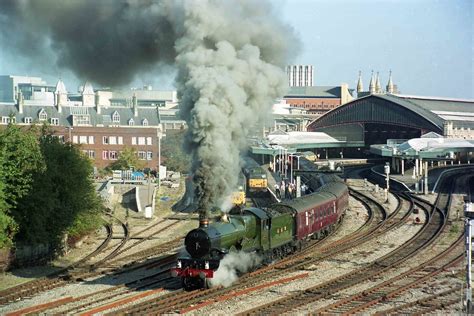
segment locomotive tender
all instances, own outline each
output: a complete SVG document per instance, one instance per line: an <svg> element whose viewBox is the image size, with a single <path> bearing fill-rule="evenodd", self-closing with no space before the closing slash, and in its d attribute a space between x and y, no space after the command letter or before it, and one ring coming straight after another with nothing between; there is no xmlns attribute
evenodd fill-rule
<svg viewBox="0 0 474 316"><path fill-rule="evenodd" d="M176 268L172 269L172 275L181 278L184 289L208 287L208 280L214 277L214 272L218 269L220 261L227 253L237 251L254 252L260 255L264 262L268 263L300 249L308 239L316 239L334 229L335 225L341 218L348 206L348 187L339 179L333 176L325 181L315 192L294 200L285 201L273 205L267 208L258 208L250 207L233 211L220 221L191 230L185 238L185 247L189 255L177 258Z"/></svg>

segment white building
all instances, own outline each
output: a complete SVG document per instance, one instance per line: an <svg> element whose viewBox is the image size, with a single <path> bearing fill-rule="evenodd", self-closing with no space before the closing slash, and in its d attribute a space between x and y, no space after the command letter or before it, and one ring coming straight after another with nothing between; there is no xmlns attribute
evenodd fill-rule
<svg viewBox="0 0 474 316"><path fill-rule="evenodd" d="M313 86L313 65L291 65L287 67L287 73L289 85L291 87L304 87Z"/></svg>

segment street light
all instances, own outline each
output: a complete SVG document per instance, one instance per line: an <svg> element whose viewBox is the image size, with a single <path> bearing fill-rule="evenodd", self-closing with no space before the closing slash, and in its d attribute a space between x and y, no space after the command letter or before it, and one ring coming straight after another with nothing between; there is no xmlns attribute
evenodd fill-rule
<svg viewBox="0 0 474 316"><path fill-rule="evenodd" d="M299 159L302 158L298 155L290 154L289 157L291 158L290 173L290 182L293 183L293 157L296 157L297 159L297 170L299 170L299 164L300 166Z"/></svg>
<svg viewBox="0 0 474 316"><path fill-rule="evenodd" d="M66 127L66 128L68 131L68 141L71 145L72 143L72 138L71 133L72 135L71 131L73 130L73 127Z"/></svg>
<svg viewBox="0 0 474 316"><path fill-rule="evenodd" d="M163 133L161 125L157 128L158 147L158 188L160 187L161 181L161 142L161 138L163 137Z"/></svg>

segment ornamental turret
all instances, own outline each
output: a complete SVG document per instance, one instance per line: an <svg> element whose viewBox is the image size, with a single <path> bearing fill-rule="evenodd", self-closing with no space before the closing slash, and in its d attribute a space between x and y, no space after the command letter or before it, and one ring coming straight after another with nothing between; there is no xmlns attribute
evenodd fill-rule
<svg viewBox="0 0 474 316"><path fill-rule="evenodd" d="M359 71L359 76L357 86L357 92L358 94L362 92L363 92L363 84L361 76L361 71Z"/></svg>
<svg viewBox="0 0 474 316"><path fill-rule="evenodd" d="M373 72L372 70L371 77L371 78L369 86L369 93L371 94L375 94L376 90L376 88Z"/></svg>
<svg viewBox="0 0 474 316"><path fill-rule="evenodd" d="M394 87L392 79L392 73L390 69L389 79L386 87L386 90L388 94L393 94L394 92Z"/></svg>

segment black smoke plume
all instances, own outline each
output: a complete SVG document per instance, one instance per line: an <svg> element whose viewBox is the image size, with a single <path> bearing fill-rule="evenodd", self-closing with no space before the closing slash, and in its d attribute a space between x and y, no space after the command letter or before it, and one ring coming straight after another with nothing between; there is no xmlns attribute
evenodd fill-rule
<svg viewBox="0 0 474 316"><path fill-rule="evenodd" d="M71 0L67 1L47 0L1 0L0 5L0 24L3 40L12 43L7 47L32 58L41 58L41 51L48 49L54 52L56 65L71 69L77 76L100 84L113 86L128 83L138 74L160 65L175 66L177 70L176 84L181 101L179 111L189 126L186 146L193 158L192 170L199 207L202 211L221 202L223 197L237 186L239 166L239 153L244 147L249 130L262 122L275 98L283 96L286 86L285 75L281 68L288 62L290 47L292 52L298 51L299 43L291 29L276 18L276 14L269 2L253 0L99 0Z"/></svg>

